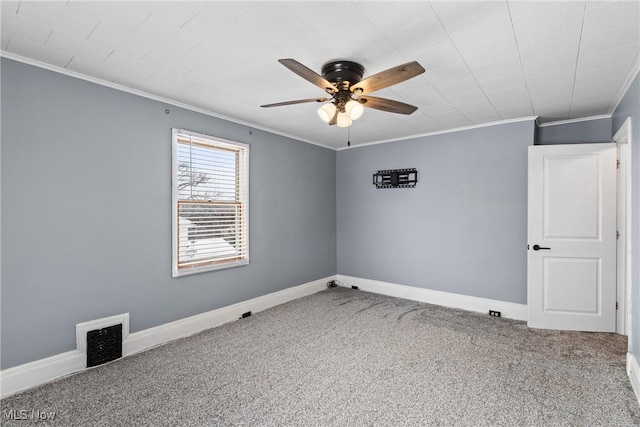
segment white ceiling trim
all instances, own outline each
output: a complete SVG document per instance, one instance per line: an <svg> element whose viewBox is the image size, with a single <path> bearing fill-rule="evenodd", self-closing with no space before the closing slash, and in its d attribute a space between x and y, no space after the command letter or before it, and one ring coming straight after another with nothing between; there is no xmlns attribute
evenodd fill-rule
<svg viewBox="0 0 640 427"><path fill-rule="evenodd" d="M536 121L539 116L529 116L527 117L517 118L491 122L445 130L420 134L399 138L390 139L360 144L350 147L340 147L335 150L338 151L386 143L402 141L419 138L439 135L487 127L527 121Z"/></svg>
<svg viewBox="0 0 640 427"><path fill-rule="evenodd" d="M537 120L537 116L524 117L492 122L433 132L377 141L355 145L352 147L333 147L268 128L243 121L200 108L155 95L115 83L35 60L18 55L2 50L0 56L13 60L61 74L76 78L124 92L189 110L228 121L255 129L261 130L296 140L336 151L347 149L398 141L450 133L485 127L531 120Z"/></svg>
<svg viewBox="0 0 640 427"><path fill-rule="evenodd" d="M83 80L103 86L174 106L231 122L252 128L275 134L288 138L333 150L337 148L289 134L273 129L240 120L197 107L135 89L115 83L80 73L60 67L35 60L1 50L0 57L3 57L54 72Z"/></svg>
<svg viewBox="0 0 640 427"><path fill-rule="evenodd" d="M524 121L535 120L538 127L546 127L610 118L640 71L640 64L638 56L630 68L627 79L612 103L611 113L602 115L577 118L538 124L538 116L530 116L491 122L432 132L376 141L355 145L351 147L333 147L314 141L266 127L258 125L170 99L94 77L53 65L21 56L4 50L0 50L0 56L23 63L114 89L206 115L224 120L251 128L264 131L302 142L337 151L386 143L439 135L480 128Z"/></svg>
<svg viewBox="0 0 640 427"><path fill-rule="evenodd" d="M628 91L631 85L640 72L640 55L637 55L628 72L626 79L616 95L612 101L611 106L609 110L611 115L613 114Z"/></svg>
<svg viewBox="0 0 640 427"><path fill-rule="evenodd" d="M552 122L543 123L538 125L539 128L560 125L582 122L596 120L612 118L612 114L603 114L605 115L600 115L570 119Z"/></svg>

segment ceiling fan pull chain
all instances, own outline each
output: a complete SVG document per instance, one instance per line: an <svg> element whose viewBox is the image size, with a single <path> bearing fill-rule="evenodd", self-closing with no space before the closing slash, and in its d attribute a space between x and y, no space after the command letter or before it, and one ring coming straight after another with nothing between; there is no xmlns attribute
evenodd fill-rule
<svg viewBox="0 0 640 427"><path fill-rule="evenodd" d="M347 126L348 133L348 137L347 146L350 147L350 130L351 126L349 126L348 128Z"/></svg>

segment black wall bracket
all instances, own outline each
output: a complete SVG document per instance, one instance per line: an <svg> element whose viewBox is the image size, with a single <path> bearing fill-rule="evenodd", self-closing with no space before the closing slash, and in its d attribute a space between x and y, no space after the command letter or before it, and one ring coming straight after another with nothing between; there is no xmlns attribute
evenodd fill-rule
<svg viewBox="0 0 640 427"><path fill-rule="evenodd" d="M378 188L411 188L415 187L418 180L418 171L414 168L408 168L404 169L384 170L377 171L377 173L373 174L373 184Z"/></svg>

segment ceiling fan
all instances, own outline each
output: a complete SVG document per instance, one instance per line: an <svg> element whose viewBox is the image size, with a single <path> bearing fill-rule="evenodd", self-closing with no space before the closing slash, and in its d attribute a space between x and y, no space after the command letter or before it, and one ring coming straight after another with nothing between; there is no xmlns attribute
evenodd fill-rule
<svg viewBox="0 0 640 427"><path fill-rule="evenodd" d="M322 68L322 75L318 74L294 59L278 59L278 61L293 72L327 92L332 97L311 98L261 105L265 108L311 102L327 103L318 109L318 113L321 119L330 125L336 124L340 127L347 127L364 113L363 107L372 108L389 112L408 115L416 111L417 107L404 103L384 98L369 96L368 93L383 89L402 82L422 74L425 70L418 62L412 61L389 69L363 79L364 67L356 62L341 60L326 63Z"/></svg>

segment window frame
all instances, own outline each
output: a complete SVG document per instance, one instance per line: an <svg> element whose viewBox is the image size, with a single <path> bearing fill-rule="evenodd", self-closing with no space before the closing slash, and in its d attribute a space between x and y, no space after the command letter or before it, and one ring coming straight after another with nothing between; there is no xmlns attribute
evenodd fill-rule
<svg viewBox="0 0 640 427"><path fill-rule="evenodd" d="M199 273L243 266L249 264L249 163L250 145L213 136L182 129L172 128L172 155L171 159L172 165L171 185L172 191L172 277L179 277ZM239 213L236 219L241 225L236 227L236 240L241 242L243 250L241 254L235 257L221 260L212 259L197 261L188 266L181 266L179 260L180 238L180 227L179 204L192 204L223 205L238 206ZM178 152L179 140L185 137L197 139L189 143L201 146L209 147L215 150L221 150L232 151L236 153L236 201L211 201L179 199L178 183L179 165Z"/></svg>

